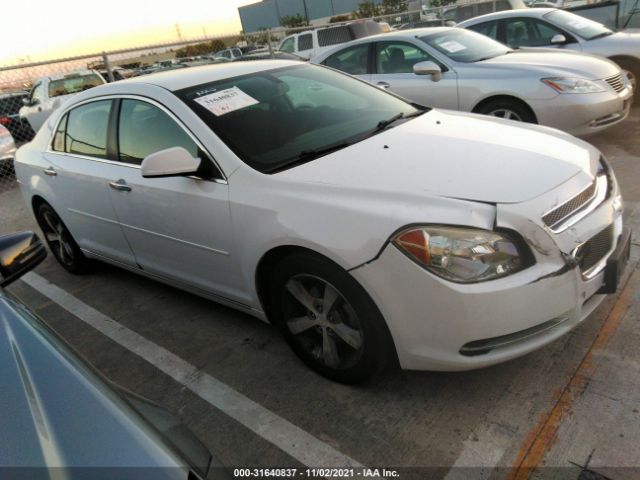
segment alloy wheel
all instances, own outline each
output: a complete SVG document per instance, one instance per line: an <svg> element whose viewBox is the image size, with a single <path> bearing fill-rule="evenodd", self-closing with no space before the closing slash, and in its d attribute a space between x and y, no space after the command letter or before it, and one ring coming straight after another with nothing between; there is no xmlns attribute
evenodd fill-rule
<svg viewBox="0 0 640 480"><path fill-rule="evenodd" d="M496 109L489 112L488 115L491 116L518 121L522 121L521 117L517 113L512 110L505 108L499 108L501 109Z"/></svg>
<svg viewBox="0 0 640 480"><path fill-rule="evenodd" d="M61 263L68 265L73 264L74 258L74 252L69 235L59 218L49 211L45 211L42 215L43 222L41 226L48 244L51 250Z"/></svg>
<svg viewBox="0 0 640 480"><path fill-rule="evenodd" d="M350 304L334 286L322 279L313 275L301 274L292 277L286 283L286 306L285 324L297 343L318 362L332 369L344 369L353 366L362 356L364 343L361 325L356 312Z"/></svg>

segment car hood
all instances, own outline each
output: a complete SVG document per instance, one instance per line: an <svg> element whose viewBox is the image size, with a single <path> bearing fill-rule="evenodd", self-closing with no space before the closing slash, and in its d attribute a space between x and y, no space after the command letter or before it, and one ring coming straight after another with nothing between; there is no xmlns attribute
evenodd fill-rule
<svg viewBox="0 0 640 480"><path fill-rule="evenodd" d="M472 114L442 110L432 110L427 113L342 150L280 173L278 177L298 182L305 182L376 191L381 194L390 193L436 196L493 203L519 203L538 196L565 182L573 176L582 175L586 185L595 174L599 158L599 151L587 143L554 129Z"/></svg>
<svg viewBox="0 0 640 480"><path fill-rule="evenodd" d="M474 64L480 66L514 67L521 69L544 71L548 74L556 76L577 77L593 80L606 78L618 74L620 69L612 62L606 59L587 54L576 52L558 51L550 49L522 49Z"/></svg>

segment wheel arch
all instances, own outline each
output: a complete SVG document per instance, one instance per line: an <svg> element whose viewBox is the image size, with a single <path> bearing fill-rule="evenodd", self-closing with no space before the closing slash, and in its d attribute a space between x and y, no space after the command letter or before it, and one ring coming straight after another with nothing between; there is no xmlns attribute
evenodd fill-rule
<svg viewBox="0 0 640 480"><path fill-rule="evenodd" d="M32 197L31 201L31 205L34 216L36 214L39 207L43 204L47 204L51 206L51 204L45 200L42 196L36 194Z"/></svg>
<svg viewBox="0 0 640 480"><path fill-rule="evenodd" d="M501 94L499 95L494 95L487 97L483 99L475 105L471 111L474 113L480 113L481 109L486 105L491 102L496 101L511 101L516 103L527 109L532 116L535 120L535 123L538 123L538 119L535 113L528 103L520 98L513 95L505 94Z"/></svg>
<svg viewBox="0 0 640 480"><path fill-rule="evenodd" d="M269 294L269 281L274 270L278 264L285 258L297 253L311 255L323 259L343 268L339 263L323 254L310 248L297 245L290 244L288 245L280 245L272 248L263 254L259 261L256 268L254 281L258 299L268 320L270 315Z"/></svg>
<svg viewBox="0 0 640 480"><path fill-rule="evenodd" d="M619 61L626 62L632 64L640 71L640 61L639 59L632 56L626 55L612 55L614 56L606 57L610 60L617 64L618 64Z"/></svg>

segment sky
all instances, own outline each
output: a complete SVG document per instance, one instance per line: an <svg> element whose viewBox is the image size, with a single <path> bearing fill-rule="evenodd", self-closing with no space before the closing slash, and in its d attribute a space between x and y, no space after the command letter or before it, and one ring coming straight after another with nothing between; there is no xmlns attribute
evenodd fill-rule
<svg viewBox="0 0 640 480"><path fill-rule="evenodd" d="M253 3L259 0L52 0L3 0L2 28L3 40L0 44L0 64L9 64L57 58L178 40L175 24L179 24L183 38L190 38L238 33L241 28L237 7Z"/></svg>

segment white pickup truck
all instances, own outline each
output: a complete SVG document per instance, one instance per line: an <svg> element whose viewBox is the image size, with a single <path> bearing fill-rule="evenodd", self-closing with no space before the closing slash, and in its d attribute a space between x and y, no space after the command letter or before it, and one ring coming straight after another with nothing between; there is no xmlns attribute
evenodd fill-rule
<svg viewBox="0 0 640 480"><path fill-rule="evenodd" d="M28 98L23 99L24 105L19 112L20 118L27 120L36 133L54 110L64 103L71 96L88 89L106 83L103 77L96 70L82 70L73 73L39 78L34 84Z"/></svg>
<svg viewBox="0 0 640 480"><path fill-rule="evenodd" d="M370 20L358 20L348 24L332 26L318 29L305 31L291 35L283 39L278 48L279 51L294 54L307 60L320 54L336 45L367 36L383 33L390 31L389 25L385 23L380 23Z"/></svg>

